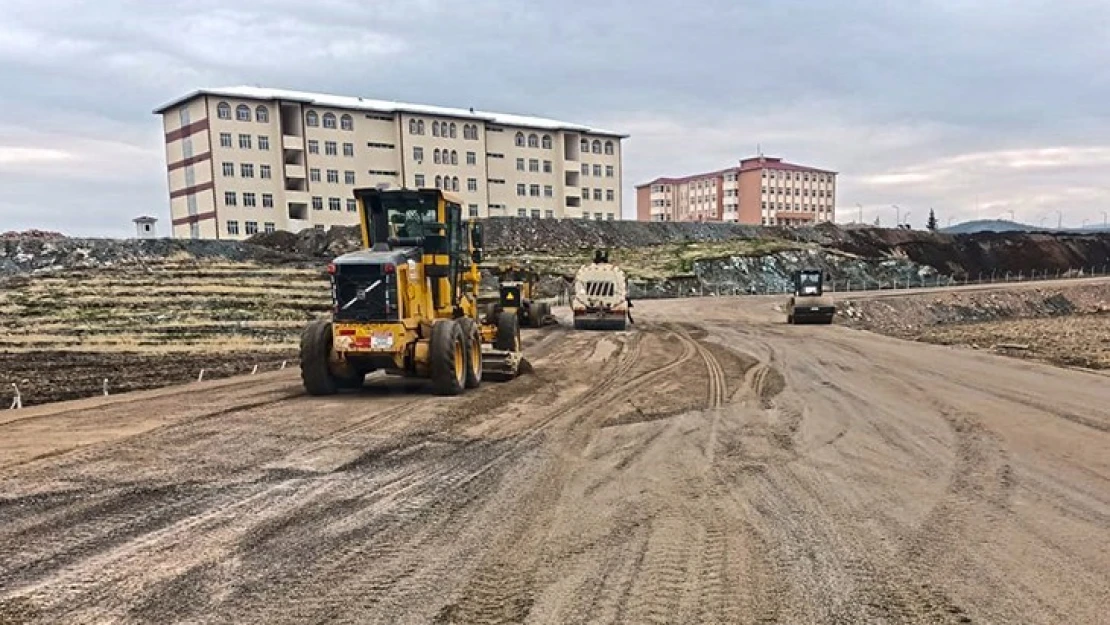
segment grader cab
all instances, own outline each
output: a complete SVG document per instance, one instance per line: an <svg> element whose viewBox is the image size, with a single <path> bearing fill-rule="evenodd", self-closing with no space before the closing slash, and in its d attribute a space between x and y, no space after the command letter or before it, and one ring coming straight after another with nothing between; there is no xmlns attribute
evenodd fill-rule
<svg viewBox="0 0 1110 625"><path fill-rule="evenodd" d="M381 369L390 374L430 379L434 393L454 396L487 380L507 381L516 377L523 358L517 316L506 312L480 318L477 301L482 244L480 224L462 220L462 201L437 189L389 189L363 188L353 191L358 205L364 249L341 255L329 264L332 298L332 318L313 321L302 331L300 363L303 384L309 395L332 395L341 389L361 387L367 373Z"/></svg>

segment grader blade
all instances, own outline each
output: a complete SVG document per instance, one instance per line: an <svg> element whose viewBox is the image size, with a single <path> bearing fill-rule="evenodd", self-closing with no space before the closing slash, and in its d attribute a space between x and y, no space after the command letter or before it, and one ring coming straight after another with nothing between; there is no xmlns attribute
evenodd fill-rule
<svg viewBox="0 0 1110 625"><path fill-rule="evenodd" d="M492 349L484 349L482 354L483 362L483 370L482 377L483 381L509 381L521 375L532 371L530 363L524 358L523 353Z"/></svg>

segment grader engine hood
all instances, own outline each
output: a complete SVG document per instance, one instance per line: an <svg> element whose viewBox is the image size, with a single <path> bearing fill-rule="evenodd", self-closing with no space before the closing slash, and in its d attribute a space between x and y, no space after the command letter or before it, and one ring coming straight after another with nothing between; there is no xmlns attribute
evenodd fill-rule
<svg viewBox="0 0 1110 625"><path fill-rule="evenodd" d="M384 251L356 251L337 257L329 267L332 281L333 316L336 322L357 322L394 321L399 319L398 267L419 259L421 251L415 247Z"/></svg>

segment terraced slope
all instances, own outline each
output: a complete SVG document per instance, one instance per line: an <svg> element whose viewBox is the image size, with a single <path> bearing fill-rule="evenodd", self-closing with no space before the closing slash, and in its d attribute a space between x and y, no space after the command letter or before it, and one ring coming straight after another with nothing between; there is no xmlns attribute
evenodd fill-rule
<svg viewBox="0 0 1110 625"><path fill-rule="evenodd" d="M9 279L0 295L0 380L8 397L13 383L19 384L25 405L101 393L106 378L111 392L146 388L195 379L204 367L206 378L248 372L257 364L261 370L277 367L294 355L300 329L312 317L326 313L329 299L327 284L318 270L182 257L95 268L71 269L55 273Z"/></svg>

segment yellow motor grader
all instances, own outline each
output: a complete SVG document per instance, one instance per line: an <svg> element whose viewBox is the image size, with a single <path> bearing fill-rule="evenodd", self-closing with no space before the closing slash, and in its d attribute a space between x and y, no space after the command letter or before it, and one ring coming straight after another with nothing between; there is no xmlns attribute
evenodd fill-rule
<svg viewBox="0 0 1110 625"><path fill-rule="evenodd" d="M511 260L489 267L491 272L496 272L498 279L498 291L489 304L491 312L506 311L517 315L520 324L532 328L541 328L552 319L550 303L535 300L535 291L540 275L532 267L515 260ZM491 294L485 298L490 299Z"/></svg>
<svg viewBox="0 0 1110 625"><path fill-rule="evenodd" d="M479 316L477 300L483 244L480 223L462 220L462 200L438 189L399 189L355 188L364 249L337 256L328 266L331 281L332 307L330 318L313 321L302 332L300 350L301 378L310 395L329 395L345 388L360 388L367 373L378 370L397 375L428 378L435 394L456 395L487 380L507 381L517 377L523 359L517 314L502 311L493 315Z"/></svg>

